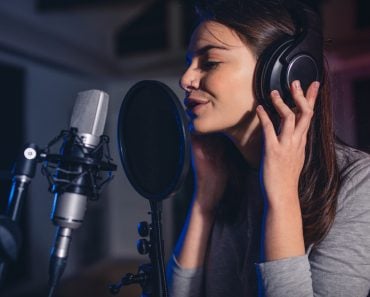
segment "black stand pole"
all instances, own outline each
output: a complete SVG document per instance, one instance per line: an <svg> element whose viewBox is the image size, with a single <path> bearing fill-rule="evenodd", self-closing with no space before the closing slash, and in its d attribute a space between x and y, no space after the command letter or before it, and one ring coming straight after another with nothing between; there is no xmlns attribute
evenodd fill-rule
<svg viewBox="0 0 370 297"><path fill-rule="evenodd" d="M145 237L149 235L149 242L147 239L143 238L138 241L137 247L140 254L149 254L149 257L152 263L140 265L138 272L136 275L129 273L124 276L119 283L110 286L110 290L111 294L117 294L121 287L133 284L139 284L142 288L142 293L141 297L168 297L168 292L165 275L164 254L164 246L163 242L161 218L162 214L162 201L154 201L150 200L152 225L148 225L145 221L139 224L138 231L141 236Z"/></svg>
<svg viewBox="0 0 370 297"><path fill-rule="evenodd" d="M3 287L7 269L8 263L13 263L17 260L21 243L21 233L19 229L17 224L8 217L3 215L0 218L0 288Z"/></svg>
<svg viewBox="0 0 370 297"><path fill-rule="evenodd" d="M15 165L13 173L12 186L8 200L8 206L5 215L0 216L0 287L2 287L6 272L6 267L10 262L14 262L17 260L19 251L21 244L21 233L18 224L19 218L21 211L22 205L27 193L28 186L35 174L38 155L38 147L34 144L27 144L24 148Z"/></svg>
<svg viewBox="0 0 370 297"><path fill-rule="evenodd" d="M161 215L162 217L162 201L150 201L151 208L153 239L151 250L152 252L151 256L151 260L153 267L153 276L154 286L156 294L152 297L167 297L168 295L165 275L164 254L164 246L162 232Z"/></svg>

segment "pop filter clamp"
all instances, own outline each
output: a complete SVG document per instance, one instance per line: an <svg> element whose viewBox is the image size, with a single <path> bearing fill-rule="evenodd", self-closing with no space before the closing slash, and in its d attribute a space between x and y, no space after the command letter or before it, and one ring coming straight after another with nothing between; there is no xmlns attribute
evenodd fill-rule
<svg viewBox="0 0 370 297"><path fill-rule="evenodd" d="M137 83L128 91L121 105L118 121L118 139L120 156L124 170L128 179L136 191L150 202L151 225L142 221L138 226L138 234L143 237L136 243L139 254L149 254L150 263L140 265L136 275L129 273L122 278L119 283L110 286L111 294L117 294L122 286L139 283L142 288L142 297L167 297L168 293L165 274L164 253L161 218L162 214L162 200L175 196L180 189L186 177L190 162L190 138L187 118L178 98L170 88L161 82L149 80L145 80ZM145 237L149 236L149 242Z"/></svg>

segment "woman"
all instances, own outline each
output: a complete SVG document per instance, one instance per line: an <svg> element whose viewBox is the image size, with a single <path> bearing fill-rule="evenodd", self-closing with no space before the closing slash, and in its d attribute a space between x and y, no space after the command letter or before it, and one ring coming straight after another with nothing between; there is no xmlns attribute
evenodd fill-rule
<svg viewBox="0 0 370 297"><path fill-rule="evenodd" d="M241 1L208 1L198 6L201 21L192 36L188 50L188 66L180 82L186 94L185 104L191 119L193 135L192 144L195 179L195 191L188 218L169 265L168 278L172 297L189 296L312 296L368 296L370 287L370 159L368 155L335 142L332 124L331 104L328 94L329 87L325 75L321 83L314 80L305 91L298 80L292 82L290 92L296 107L290 108L276 89L271 92L271 101L275 111L268 110L255 94L253 85L256 65L261 54L269 45L285 35L293 36L297 29L288 1L249 0Z"/></svg>

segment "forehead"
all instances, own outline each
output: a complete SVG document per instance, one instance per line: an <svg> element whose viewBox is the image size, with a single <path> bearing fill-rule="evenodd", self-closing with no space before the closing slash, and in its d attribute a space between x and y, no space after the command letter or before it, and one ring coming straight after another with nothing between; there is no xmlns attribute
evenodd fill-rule
<svg viewBox="0 0 370 297"><path fill-rule="evenodd" d="M240 38L238 34L232 29L224 25L217 22L211 21L206 21L199 24L197 28L193 32L190 43L189 42L188 52L194 52L203 47L209 45L213 45L217 47L235 48L242 47L247 47Z"/></svg>

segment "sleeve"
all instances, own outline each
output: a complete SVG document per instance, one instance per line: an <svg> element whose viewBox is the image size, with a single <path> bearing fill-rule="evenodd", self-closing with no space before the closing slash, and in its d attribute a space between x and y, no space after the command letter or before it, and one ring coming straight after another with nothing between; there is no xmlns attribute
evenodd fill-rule
<svg viewBox="0 0 370 297"><path fill-rule="evenodd" d="M169 297L202 297L202 286L203 268L188 269L182 268L178 262L173 254L167 266L167 278L169 293Z"/></svg>
<svg viewBox="0 0 370 297"><path fill-rule="evenodd" d="M291 297L295 296L336 297L367 297L370 290L370 159L366 158L351 165L347 171L338 196L337 213L333 225L325 239L313 249L309 255L257 264L257 272L260 278L261 289L265 297Z"/></svg>
<svg viewBox="0 0 370 297"><path fill-rule="evenodd" d="M303 256L288 258L256 264L258 274L260 283L260 295L268 297L294 297L298 296L303 297L312 297L313 293L312 280L311 276L310 265L307 254Z"/></svg>

